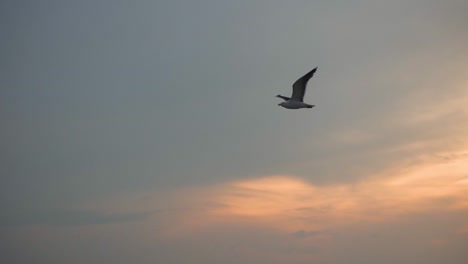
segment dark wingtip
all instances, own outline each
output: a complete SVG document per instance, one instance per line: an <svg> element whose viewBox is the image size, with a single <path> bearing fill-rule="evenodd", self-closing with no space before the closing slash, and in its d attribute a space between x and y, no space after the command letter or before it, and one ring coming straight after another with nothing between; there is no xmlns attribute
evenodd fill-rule
<svg viewBox="0 0 468 264"><path fill-rule="evenodd" d="M313 69L308 73L307 74L312 76L316 71L318 68L319 67L316 67Z"/></svg>

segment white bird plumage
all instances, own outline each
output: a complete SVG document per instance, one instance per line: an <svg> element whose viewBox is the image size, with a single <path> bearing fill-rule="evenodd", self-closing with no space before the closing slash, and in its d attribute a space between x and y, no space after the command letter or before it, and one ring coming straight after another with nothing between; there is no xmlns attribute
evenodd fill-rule
<svg viewBox="0 0 468 264"><path fill-rule="evenodd" d="M315 106L316 105L311 105L303 102L303 99L306 91L306 87L308 82L313 76L317 69L317 67L312 70L294 82L293 86L293 90L291 98L285 96L279 95L275 96L283 99L286 101L279 104L278 105L288 109L292 109L311 108Z"/></svg>

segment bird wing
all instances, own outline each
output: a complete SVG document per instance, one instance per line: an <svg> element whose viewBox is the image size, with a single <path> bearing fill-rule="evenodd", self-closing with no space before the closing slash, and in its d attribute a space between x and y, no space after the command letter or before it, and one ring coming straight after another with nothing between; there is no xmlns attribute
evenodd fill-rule
<svg viewBox="0 0 468 264"><path fill-rule="evenodd" d="M313 76L317 69L317 67L312 70L294 82L293 87L292 85L293 89L292 98L293 100L302 102L305 94L306 88L307 83L312 76Z"/></svg>
<svg viewBox="0 0 468 264"><path fill-rule="evenodd" d="M286 101L289 101L287 100L292 99L290 98L285 96L279 95L278 95L275 97L281 98Z"/></svg>

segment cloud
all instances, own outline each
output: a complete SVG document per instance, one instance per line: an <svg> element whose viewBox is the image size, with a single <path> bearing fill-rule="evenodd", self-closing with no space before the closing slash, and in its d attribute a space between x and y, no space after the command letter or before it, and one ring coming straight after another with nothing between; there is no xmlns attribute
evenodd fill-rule
<svg viewBox="0 0 468 264"><path fill-rule="evenodd" d="M177 198L179 206L183 204L201 209L181 211L177 220L172 219L168 226L177 226L177 229L169 229L180 235L229 224L268 226L280 232L292 234L296 238L312 236L324 231L368 223L380 223L396 221L403 217L430 212L455 212L468 210L468 156L466 151L443 156L446 158L433 158L403 169L390 169L378 175L348 183L342 183L326 185L315 185L305 180L290 176L272 176L248 179L193 190L189 192L179 192Z"/></svg>
<svg viewBox="0 0 468 264"><path fill-rule="evenodd" d="M392 260L396 259L407 264L409 256L417 256L417 263L436 263L428 251L435 250L442 256L464 257L464 251L457 245L466 243L466 214L468 210L468 151L438 153L413 166L397 170L390 168L378 175L345 183L317 185L301 178L285 175L258 177L210 185L144 192L93 203L92 210L112 215L157 211L136 224L130 222L119 225L119 232L127 232L132 241L138 241L137 252L143 248L155 256L164 256L168 259L187 258L194 257L198 260L218 262L227 256L237 260L231 263L279 263L283 262L298 263L342 263L347 261L365 263L376 263L379 259ZM172 254L163 250L155 251L151 248L172 248ZM87 232L95 235L94 227Z"/></svg>

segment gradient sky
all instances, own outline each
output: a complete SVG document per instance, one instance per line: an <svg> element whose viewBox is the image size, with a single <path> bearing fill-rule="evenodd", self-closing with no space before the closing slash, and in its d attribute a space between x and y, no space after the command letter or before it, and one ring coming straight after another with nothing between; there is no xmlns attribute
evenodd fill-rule
<svg viewBox="0 0 468 264"><path fill-rule="evenodd" d="M385 1L366 0L306 1L252 0L228 1L210 0L134 1L8 0L0 2L0 128L0 263L97 263L292 264L389 263L414 264L467 264L468 223L468 1L405 0ZM276 94L289 95L293 81L317 65L319 69L310 83L305 100L316 108L293 111L281 108Z"/></svg>

